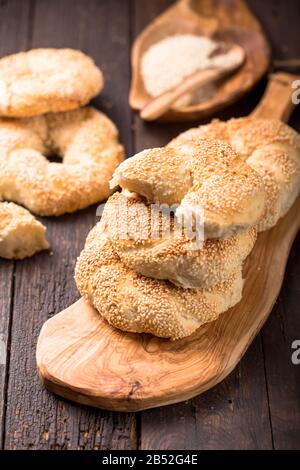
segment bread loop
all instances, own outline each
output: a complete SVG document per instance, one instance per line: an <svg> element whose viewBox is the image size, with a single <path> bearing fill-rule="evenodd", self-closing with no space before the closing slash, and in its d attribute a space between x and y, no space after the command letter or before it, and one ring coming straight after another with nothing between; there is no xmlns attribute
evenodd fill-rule
<svg viewBox="0 0 300 470"><path fill-rule="evenodd" d="M4 118L0 119L0 198L22 204L33 212L45 216L59 215L83 208L107 198L111 191L108 183L115 169L123 158L123 148L118 142L118 133L114 124L102 113L91 107L87 107L63 113L53 113L21 120ZM63 159L62 163L49 162L45 156L54 153L60 155Z"/></svg>
<svg viewBox="0 0 300 470"><path fill-rule="evenodd" d="M149 203L165 203L169 205L179 204L176 214L189 218L192 213L196 219L203 210L204 222L204 235L206 239L213 238L226 238L239 231L244 230L256 224L262 216L265 203L265 190L260 176L226 143L210 139L190 141L185 146L181 141L178 146L175 142L167 147L146 150L127 160L120 165L115 172L111 183L112 187L119 185L124 189L144 196Z"/></svg>
<svg viewBox="0 0 300 470"><path fill-rule="evenodd" d="M210 124L186 131L170 142L169 147L181 147L188 148L204 138L218 139L230 144L235 151L239 153L246 163L254 169L260 176L263 182L266 194L266 202L264 211L258 225L258 231L267 230L275 225L279 219L285 215L294 202L299 193L300 187L300 137L298 133L287 125L278 120L251 118L232 119L226 122L215 120Z"/></svg>
<svg viewBox="0 0 300 470"><path fill-rule="evenodd" d="M175 223L172 214L165 212L158 206L146 205L142 198L133 198L127 197L121 193L115 193L106 203L101 222L109 240L120 259L127 268L149 277L167 280L183 288L200 288L207 289L223 282L234 275L237 270L241 268L243 262L251 251L256 240L256 228L252 227L225 239L213 239L207 240L198 248L197 243Z"/></svg>
<svg viewBox="0 0 300 470"><path fill-rule="evenodd" d="M45 237L46 228L38 221L25 209L13 203L0 202L0 257L11 259L21 259L32 256L32 255L41 250L49 248L49 245Z"/></svg>
<svg viewBox="0 0 300 470"><path fill-rule="evenodd" d="M101 221L91 231L86 241L85 247L77 261L75 275L77 286L82 296L93 305L110 324L125 331L150 333L162 337L170 338L174 340L190 335L203 324L215 320L220 314L240 301L243 284L240 268L226 281L208 290L196 289L182 289L167 281L161 281L142 276L126 267L120 260L105 232Z"/></svg>
<svg viewBox="0 0 300 470"><path fill-rule="evenodd" d="M52 49L36 49L11 55L0 59L0 115L10 117L28 117L50 112L60 112L75 109L87 103L90 99L98 94L103 86L103 74L90 57L77 50L69 49Z"/></svg>

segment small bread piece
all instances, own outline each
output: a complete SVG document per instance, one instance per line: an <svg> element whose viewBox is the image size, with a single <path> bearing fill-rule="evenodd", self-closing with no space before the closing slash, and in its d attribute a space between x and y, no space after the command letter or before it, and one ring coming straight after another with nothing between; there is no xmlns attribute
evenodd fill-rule
<svg viewBox="0 0 300 470"><path fill-rule="evenodd" d="M97 95L103 87L103 74L90 57L77 50L69 49L49 49L36 49L11 55L0 59L0 115L10 117L28 117L50 112L60 112L75 109L89 102L91 98Z"/></svg>
<svg viewBox="0 0 300 470"><path fill-rule="evenodd" d="M217 319L219 315L240 301L242 292L243 282L240 269L226 281L215 287L207 290L195 289L182 289L169 282L144 277L128 269L120 260L111 243L107 238L100 222L93 228L88 237L84 249L77 261L75 272L76 283L81 295L95 307L98 311L111 325L125 331L141 333L150 333L160 337L170 338L174 340L190 335L202 325Z"/></svg>
<svg viewBox="0 0 300 470"><path fill-rule="evenodd" d="M0 202L0 257L11 259L22 259L33 255L37 252L49 248L49 244L45 237L46 228L38 221L25 209L13 203L4 202Z"/></svg>
<svg viewBox="0 0 300 470"><path fill-rule="evenodd" d="M280 218L284 216L292 205L299 193L300 187L300 135L287 125L278 120L272 119L257 119L249 117L249 118L232 119L226 122L213 120L210 124L191 129L181 134L170 142L169 147L175 147L186 148L200 141L204 138L219 139L230 144L235 151L259 174L264 184L266 195L266 202L264 211L258 226L258 231L264 231L274 226Z"/></svg>
<svg viewBox="0 0 300 470"><path fill-rule="evenodd" d="M123 148L118 141L118 133L116 127L107 116L91 107L87 107L63 113L53 113L26 119L14 119L4 118L0 119L0 198L22 204L36 214L47 216L54 215L56 216L83 208L107 198L111 191L109 187L109 181L115 169L123 158L124 152ZM53 154L59 154L63 159L62 163L49 162L45 156Z"/></svg>
<svg viewBox="0 0 300 470"><path fill-rule="evenodd" d="M196 218L203 214L204 232L205 239L214 238L226 238L239 231L244 230L256 224L263 214L265 202L265 190L260 176L233 151L230 145L220 141L208 139L195 141L188 141L187 145L175 144L162 148L146 150L123 162L116 170L111 183L112 187L119 185L124 189L144 196L149 203L161 203L171 205L178 204L176 215L183 216L188 219L191 214Z"/></svg>
<svg viewBox="0 0 300 470"><path fill-rule="evenodd" d="M199 243L174 222L174 216L155 207L147 205L141 198L133 198L127 197L122 193L116 193L110 197L105 206L101 221L104 229L119 257L126 267L148 277L168 280L177 285L184 288L200 288L207 289L220 283L233 276L236 271L241 268L242 264L251 251L256 240L256 228L252 227L225 239L211 239Z"/></svg>

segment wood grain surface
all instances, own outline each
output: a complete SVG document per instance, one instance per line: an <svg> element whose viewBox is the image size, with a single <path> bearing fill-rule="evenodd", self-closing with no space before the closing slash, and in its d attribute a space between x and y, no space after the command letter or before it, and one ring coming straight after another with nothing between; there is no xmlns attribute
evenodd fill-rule
<svg viewBox="0 0 300 470"><path fill-rule="evenodd" d="M300 368L291 363L291 342L300 337L299 294L300 270L300 236L297 237L291 252L281 293L268 321L235 370L221 383L208 392L186 402L136 413L118 413L88 408L54 397L43 388L37 377L34 357L38 333L45 320L66 307L78 298L72 275L73 265L83 245L87 233L96 220L95 207L73 215L57 219L42 219L47 224L54 255L39 254L30 261L12 263L0 260L0 327L7 349L7 364L1 367L0 393L1 437L2 449L124 449L128 448L157 449L241 449L300 448ZM129 53L130 43L149 22L171 4L172 0L116 0L104 1L54 0L50 1L0 0L0 54L4 55L33 46L64 46L79 47L92 55L98 64L104 68L106 79L104 93L94 103L113 118L121 131L121 137L129 155L145 147L161 145L188 126L145 124L130 111L127 103L130 69ZM299 40L300 4L292 0L248 0L249 5L263 25L271 42L274 56L279 59L295 58L300 56ZM264 81L246 97L219 115L223 118L248 114L256 105L264 88ZM300 113L298 109L292 117L291 125L300 131Z"/></svg>

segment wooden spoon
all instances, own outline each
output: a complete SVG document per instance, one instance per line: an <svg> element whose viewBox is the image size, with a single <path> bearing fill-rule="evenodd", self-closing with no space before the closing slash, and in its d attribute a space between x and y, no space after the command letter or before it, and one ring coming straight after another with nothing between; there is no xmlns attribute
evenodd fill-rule
<svg viewBox="0 0 300 470"><path fill-rule="evenodd" d="M211 68L198 71L185 79L182 83L170 90L151 100L142 110L140 114L141 118L148 121L154 120L161 116L170 109L176 100L186 93L199 89L200 87L216 81L224 77L241 66L245 58L245 52L239 45L228 46L226 53L220 49L219 54L231 54L233 59L228 63L221 64L219 63Z"/></svg>
<svg viewBox="0 0 300 470"><path fill-rule="evenodd" d="M252 88L267 70L270 62L270 48L260 25L243 0L179 0L149 24L135 40L132 50L132 79L129 97L129 102L132 108L139 111L143 109L152 99L146 91L141 73L141 60L143 55L152 45L168 36L178 34L195 34L209 37L219 42L239 45L244 49L246 57L243 65L237 72L220 83L215 94L207 101L193 105L171 109L158 119L165 122L194 120L201 119L210 115L236 101L251 88Z"/></svg>
<svg viewBox="0 0 300 470"><path fill-rule="evenodd" d="M36 355L39 374L48 389L66 398L85 404L118 411L136 411L189 399L207 390L225 378L237 364L269 316L280 290L289 253L294 239L300 227L300 196L285 217L271 230L261 233L244 268L245 283L241 302L214 321L201 327L191 336L177 341L164 340L150 335L125 333L112 327L88 304L81 300L47 321L42 328L38 341ZM259 117L270 117L288 120L294 106L291 100L291 83L296 78L285 73L272 76L264 98L252 115Z"/></svg>

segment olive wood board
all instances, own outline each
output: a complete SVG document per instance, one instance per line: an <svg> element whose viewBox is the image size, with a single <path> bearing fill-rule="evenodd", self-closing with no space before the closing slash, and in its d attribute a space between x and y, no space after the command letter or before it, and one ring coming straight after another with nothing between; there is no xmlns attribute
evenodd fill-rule
<svg viewBox="0 0 300 470"><path fill-rule="evenodd" d="M287 260L294 239L300 226L300 197L287 215L272 229L260 234L253 251L247 261L244 271L245 283L241 302L214 321L201 327L190 337L175 341L171 341L144 334L127 333L115 329L99 316L95 309L81 299L77 302L45 323L40 334L37 349L37 363L40 376L48 389L57 394L77 402L102 408L120 411L135 411L169 404L189 399L209 389L225 378L235 367L268 317L279 293L283 279Z"/></svg>

